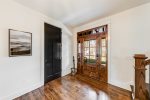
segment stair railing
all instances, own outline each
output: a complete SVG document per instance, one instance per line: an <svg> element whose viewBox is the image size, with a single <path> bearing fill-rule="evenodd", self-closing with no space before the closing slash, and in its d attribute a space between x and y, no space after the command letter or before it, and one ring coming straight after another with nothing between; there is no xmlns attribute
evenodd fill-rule
<svg viewBox="0 0 150 100"><path fill-rule="evenodd" d="M133 95L134 99L135 100L150 100L150 95L146 86L145 77L146 77L146 73L145 73L147 69L146 68L147 65L150 65L150 59L147 60L148 57L144 56L146 55L141 54L137 54L134 56L135 60L135 86L134 97ZM133 93L133 88L131 85L132 91Z"/></svg>

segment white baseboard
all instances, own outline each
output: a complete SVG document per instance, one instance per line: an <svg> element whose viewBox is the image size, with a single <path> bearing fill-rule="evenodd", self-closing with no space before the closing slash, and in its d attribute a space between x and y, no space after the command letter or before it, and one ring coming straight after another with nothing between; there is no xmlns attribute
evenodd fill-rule
<svg viewBox="0 0 150 100"><path fill-rule="evenodd" d="M111 84L118 87L131 91L130 85L133 85L133 82L122 82L112 81L108 84Z"/></svg>
<svg viewBox="0 0 150 100"><path fill-rule="evenodd" d="M62 75L60 76L63 76L67 75L71 73L71 68L69 67L63 70L62 71Z"/></svg>
<svg viewBox="0 0 150 100"><path fill-rule="evenodd" d="M27 93L32 91L44 85L44 82L43 82L36 84L25 89L19 90L18 91L3 97L0 97L0 100L11 100L16 98ZM67 68L63 70L62 71L62 76L64 76L70 73L71 72L71 68Z"/></svg>
<svg viewBox="0 0 150 100"><path fill-rule="evenodd" d="M36 84L32 86L22 90L20 90L7 96L5 96L1 98L0 99L1 100L11 100L16 98L27 93L32 91L44 85L42 84L44 83L39 83L37 84Z"/></svg>

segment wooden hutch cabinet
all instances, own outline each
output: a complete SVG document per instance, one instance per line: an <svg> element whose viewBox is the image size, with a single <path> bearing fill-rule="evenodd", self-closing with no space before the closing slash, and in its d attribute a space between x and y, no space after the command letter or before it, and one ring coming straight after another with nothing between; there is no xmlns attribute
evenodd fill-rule
<svg viewBox="0 0 150 100"><path fill-rule="evenodd" d="M108 65L108 48L107 50L108 44L108 32L107 25L106 25L80 32L77 33L77 73L83 76L89 77L89 78L100 81L107 82L108 78L107 79Z"/></svg>

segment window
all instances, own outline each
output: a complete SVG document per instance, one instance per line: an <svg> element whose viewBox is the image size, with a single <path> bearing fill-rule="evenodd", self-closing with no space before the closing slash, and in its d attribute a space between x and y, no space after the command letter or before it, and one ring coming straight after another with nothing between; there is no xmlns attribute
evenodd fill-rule
<svg viewBox="0 0 150 100"><path fill-rule="evenodd" d="M96 63L96 40L87 40L89 41L84 41L84 62L87 63Z"/></svg>
<svg viewBox="0 0 150 100"><path fill-rule="evenodd" d="M77 59L78 57L78 62L82 61L81 60L81 44L79 40L78 43L78 54Z"/></svg>
<svg viewBox="0 0 150 100"><path fill-rule="evenodd" d="M78 43L78 53L81 53L81 43Z"/></svg>
<svg viewBox="0 0 150 100"><path fill-rule="evenodd" d="M106 38L102 38L101 43L101 52L100 50L101 54L101 63L102 65L106 65L107 57L107 53L106 55L107 50L106 49L107 47L106 42Z"/></svg>

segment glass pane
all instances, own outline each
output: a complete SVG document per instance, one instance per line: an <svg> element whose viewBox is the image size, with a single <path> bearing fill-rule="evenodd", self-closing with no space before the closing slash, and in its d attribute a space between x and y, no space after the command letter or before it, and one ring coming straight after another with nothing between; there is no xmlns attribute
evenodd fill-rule
<svg viewBox="0 0 150 100"><path fill-rule="evenodd" d="M89 59L89 55L85 55L84 58L85 59Z"/></svg>
<svg viewBox="0 0 150 100"><path fill-rule="evenodd" d="M89 48L84 48L84 55L89 55Z"/></svg>
<svg viewBox="0 0 150 100"><path fill-rule="evenodd" d="M81 53L81 43L78 43L78 53Z"/></svg>
<svg viewBox="0 0 150 100"><path fill-rule="evenodd" d="M89 41L84 41L84 47L89 47Z"/></svg>
<svg viewBox="0 0 150 100"><path fill-rule="evenodd" d="M94 28L92 31L92 34L96 34L96 32Z"/></svg>
<svg viewBox="0 0 150 100"><path fill-rule="evenodd" d="M102 56L106 56L106 47L102 47Z"/></svg>
<svg viewBox="0 0 150 100"><path fill-rule="evenodd" d="M96 57L94 56L90 56L90 59L96 59Z"/></svg>
<svg viewBox="0 0 150 100"><path fill-rule="evenodd" d="M95 63L96 61L96 57L94 56L90 56L90 58L89 62L91 63Z"/></svg>
<svg viewBox="0 0 150 100"><path fill-rule="evenodd" d="M102 64L106 64L106 57L101 57L101 62Z"/></svg>
<svg viewBox="0 0 150 100"><path fill-rule="evenodd" d="M104 39L106 38L102 39L102 46L106 46L106 39Z"/></svg>
<svg viewBox="0 0 150 100"><path fill-rule="evenodd" d="M95 57L96 53L96 48L90 48L90 55L94 55Z"/></svg>
<svg viewBox="0 0 150 100"><path fill-rule="evenodd" d="M84 58L84 63L88 63L89 61L89 55L85 55Z"/></svg>
<svg viewBox="0 0 150 100"><path fill-rule="evenodd" d="M103 32L103 27L100 27L98 30L98 32L101 32L99 33Z"/></svg>
<svg viewBox="0 0 150 100"><path fill-rule="evenodd" d="M96 40L90 40L90 47L96 47Z"/></svg>

